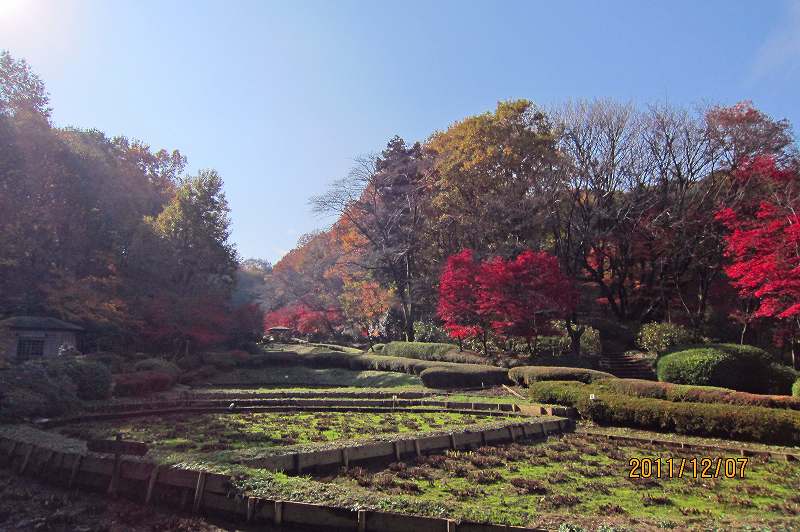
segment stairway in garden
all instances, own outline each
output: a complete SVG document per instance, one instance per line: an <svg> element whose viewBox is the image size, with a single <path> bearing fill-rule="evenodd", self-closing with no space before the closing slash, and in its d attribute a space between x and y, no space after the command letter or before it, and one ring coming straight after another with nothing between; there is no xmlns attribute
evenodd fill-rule
<svg viewBox="0 0 800 532"><path fill-rule="evenodd" d="M656 375L652 368L651 361L640 357L633 353L627 353L623 352L611 353L604 352L600 361L600 369L621 378L630 378L650 380L656 380Z"/></svg>

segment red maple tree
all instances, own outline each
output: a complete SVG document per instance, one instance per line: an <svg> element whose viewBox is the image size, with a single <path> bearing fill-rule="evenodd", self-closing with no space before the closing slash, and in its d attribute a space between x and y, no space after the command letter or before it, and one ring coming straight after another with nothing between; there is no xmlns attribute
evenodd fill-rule
<svg viewBox="0 0 800 532"><path fill-rule="evenodd" d="M555 257L545 252L526 250L511 261L497 257L483 264L480 271L478 305L479 313L489 318L493 332L506 338L516 337L525 339L532 354L537 338L545 334L553 334L552 321L566 317L574 308L577 298L577 293L569 279L563 274Z"/></svg>
<svg viewBox="0 0 800 532"><path fill-rule="evenodd" d="M474 258L474 252L470 249L465 249L448 258L440 279L438 309L438 317L443 320L445 328L450 336L459 341L460 348L464 339L481 337L483 341L485 353L487 336L489 327L488 321L478 312L478 275L480 268L480 263Z"/></svg>
<svg viewBox="0 0 800 532"><path fill-rule="evenodd" d="M800 214L800 176L796 165L779 167L772 156L757 156L743 162L735 175L747 189L750 196L758 199L743 202L735 209L728 207L717 212L717 219L731 231L725 238L727 256L731 262L724 270L742 297L757 299L758 307L753 315L757 318L770 318L780 321L780 335L790 337L793 364L797 368L794 346L800 326Z"/></svg>
<svg viewBox="0 0 800 532"><path fill-rule="evenodd" d="M489 330L505 338L513 337L524 338L532 352L537 337L551 332L551 320L562 318L573 311L577 297L577 293L568 278L563 274L555 257L544 252L525 251L512 260L497 257L482 263L476 261L473 252L467 249L449 257L440 281L438 313L451 337L459 339L481 337L487 352L486 340Z"/></svg>

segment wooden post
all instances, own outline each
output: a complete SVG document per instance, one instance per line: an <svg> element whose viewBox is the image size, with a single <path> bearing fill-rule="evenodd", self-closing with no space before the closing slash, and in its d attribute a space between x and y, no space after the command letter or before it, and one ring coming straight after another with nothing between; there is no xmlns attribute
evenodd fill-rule
<svg viewBox="0 0 800 532"><path fill-rule="evenodd" d="M246 519L248 523L252 522L255 513L256 497L247 497L247 508Z"/></svg>
<svg viewBox="0 0 800 532"><path fill-rule="evenodd" d="M422 456L422 455L418 438L417 440L416 438L414 441L414 446L416 454L416 455L418 458Z"/></svg>
<svg viewBox="0 0 800 532"><path fill-rule="evenodd" d="M293 462L294 468L298 476L301 472L300 458L300 454L296 452L293 456Z"/></svg>
<svg viewBox="0 0 800 532"><path fill-rule="evenodd" d="M452 432L449 436L450 445L451 449L455 450L457 449L455 440L455 436Z"/></svg>
<svg viewBox="0 0 800 532"><path fill-rule="evenodd" d="M346 469L349 467L349 452L348 448L343 448L341 452L341 458L343 465Z"/></svg>
<svg viewBox="0 0 800 532"><path fill-rule="evenodd" d="M18 441L13 441L13 442L7 454L7 459L10 464L12 460L15 452L18 445Z"/></svg>
<svg viewBox="0 0 800 532"><path fill-rule="evenodd" d="M358 532L366 532L366 510L360 509L357 514L358 518Z"/></svg>
<svg viewBox="0 0 800 532"><path fill-rule="evenodd" d="M511 424L508 428L510 438L511 442L515 442L515 439L514 426L512 425Z"/></svg>
<svg viewBox="0 0 800 532"><path fill-rule="evenodd" d="M198 476L194 497L193 507L192 509L193 513L197 513L200 509L202 501L203 493L204 492L207 474L205 471L201 471Z"/></svg>
<svg viewBox="0 0 800 532"><path fill-rule="evenodd" d="M67 486L70 488L72 487L76 479L82 463L83 457L82 455L76 455L75 461L73 463L69 481Z"/></svg>
<svg viewBox="0 0 800 532"><path fill-rule="evenodd" d="M144 504L147 505L151 504L153 492L160 472L160 466L156 464L151 471L148 481Z"/></svg>
<svg viewBox="0 0 800 532"><path fill-rule="evenodd" d="M27 468L30 458L33 452L36 448L32 443L30 447L26 453L18 471L19 474L23 474Z"/></svg>
<svg viewBox="0 0 800 532"><path fill-rule="evenodd" d="M120 467L121 455L118 449L114 454L114 461L111 480L108 489L108 494L113 496L116 495L118 484L120 472ZM114 440L117 442L122 442L122 435L118 432Z"/></svg>
<svg viewBox="0 0 800 532"><path fill-rule="evenodd" d="M393 441L393 448L396 461L399 462L401 458L400 450L399 445L397 441Z"/></svg>
<svg viewBox="0 0 800 532"><path fill-rule="evenodd" d="M55 456L56 452L51 450L48 455L46 460L43 461L39 469L39 474L47 473L46 472L48 467Z"/></svg>
<svg viewBox="0 0 800 532"><path fill-rule="evenodd" d="M457 522L453 520L448 519L446 522L446 528L447 532L456 532L457 530Z"/></svg>
<svg viewBox="0 0 800 532"><path fill-rule="evenodd" d="M281 525L283 522L283 502L276 500L274 504L274 516L273 521L275 525Z"/></svg>
<svg viewBox="0 0 800 532"><path fill-rule="evenodd" d="M487 445L487 443L485 431L480 431L482 447Z"/></svg>

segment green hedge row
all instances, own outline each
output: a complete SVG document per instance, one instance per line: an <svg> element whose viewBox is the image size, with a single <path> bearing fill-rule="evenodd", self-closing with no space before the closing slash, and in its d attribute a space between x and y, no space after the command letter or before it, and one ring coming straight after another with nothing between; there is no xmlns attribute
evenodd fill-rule
<svg viewBox="0 0 800 532"><path fill-rule="evenodd" d="M455 366L441 367L434 367L423 370L419 375L424 385L431 388L475 388L499 385L509 383L507 370L500 368L489 366L466 364L460 364Z"/></svg>
<svg viewBox="0 0 800 532"><path fill-rule="evenodd" d="M612 374L600 371L584 368L567 367L545 366L520 366L511 369L509 372L509 378L516 384L522 386L528 386L532 383L540 381L578 381L586 383L592 382L599 379L612 379L616 378Z"/></svg>
<svg viewBox="0 0 800 532"><path fill-rule="evenodd" d="M301 354L290 352L272 352L250 357L246 364L250 367L283 366L299 365L320 368L339 368L360 371L371 370L406 373L420 376L426 386L441 388L478 387L509 383L507 369L491 366L426 360L369 353L359 354L332 352ZM439 371L430 371L424 377L423 372L435 369Z"/></svg>
<svg viewBox="0 0 800 532"><path fill-rule="evenodd" d="M607 379L595 384L607 391L635 397L662 399L674 402L709 403L727 404L800 410L800 398L781 395L763 395L737 391L724 388L676 384L635 379Z"/></svg>
<svg viewBox="0 0 800 532"><path fill-rule="evenodd" d="M753 346L733 344L712 344L679 350L665 355L658 360L657 373L659 381L681 384L714 386L755 393L789 394L793 383L797 377L796 372L790 368L777 363L770 354L763 350Z"/></svg>
<svg viewBox="0 0 800 532"><path fill-rule="evenodd" d="M175 377L166 372L158 371L137 371L135 372L119 374L114 376L114 394L119 397L144 396L156 392L165 391L171 388L175 382Z"/></svg>
<svg viewBox="0 0 800 532"><path fill-rule="evenodd" d="M97 400L109 397L112 383L111 373L105 365L81 356L48 360L32 361L0 371L0 421L15 421L27 418L60 416L72 411L80 405L80 400Z"/></svg>
<svg viewBox="0 0 800 532"><path fill-rule="evenodd" d="M778 444L795 444L800 442L800 412L754 406L743 406L724 404L687 403L648 398L632 397L605 391L597 385L574 382L551 381L534 383L529 390L530 397L539 402L560 404L575 407L581 416L602 425L609 425L690 435L724 438ZM591 399L590 394L595 394L595 400Z"/></svg>
<svg viewBox="0 0 800 532"><path fill-rule="evenodd" d="M446 343L393 341L382 345L379 349L373 349L374 352L387 356L410 358L432 361L439 361L459 363L474 363L481 364L486 360L476 353L459 351L457 345Z"/></svg>

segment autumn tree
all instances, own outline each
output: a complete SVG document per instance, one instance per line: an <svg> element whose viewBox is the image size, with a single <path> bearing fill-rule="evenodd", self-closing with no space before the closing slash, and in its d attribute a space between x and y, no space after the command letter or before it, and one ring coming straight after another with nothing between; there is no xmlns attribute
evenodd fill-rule
<svg viewBox="0 0 800 532"><path fill-rule="evenodd" d="M717 217L730 231L725 238L727 255L731 262L725 270L742 297L755 299L759 303L753 317L777 320L781 325L779 332L789 340L793 366L797 369L796 341L800 327L800 246L800 175L796 160L789 166L779 166L771 156L758 156L742 162L737 171L736 177L746 184L759 200L739 204L736 209L729 207L719 210Z"/></svg>
<svg viewBox="0 0 800 532"><path fill-rule="evenodd" d="M316 212L335 215L355 234L350 240L353 254L359 258L354 264L370 271L375 280L395 293L398 301L405 339L411 341L415 338L413 326L421 299L419 279L423 264L422 250L426 244L424 230L425 188L422 149L418 143L408 147L400 137L393 137L380 155L361 159L348 177L334 183L327 193L311 199Z"/></svg>
<svg viewBox="0 0 800 532"><path fill-rule="evenodd" d="M437 312L438 316L444 323L445 328L450 336L458 341L460 349L464 339L478 338L482 341L484 353L488 351L487 343L490 324L486 316L480 312L479 305L478 279L481 267L479 261L472 250L465 249L448 257L439 282L439 296Z"/></svg>
<svg viewBox="0 0 800 532"><path fill-rule="evenodd" d="M565 318L573 311L576 301L576 293L571 282L560 269L557 258L545 252L526 250L513 259L507 260L497 257L485 262L480 266L477 278L477 312L489 321L492 329L499 336L523 338L526 342L530 353L534 353L538 336L553 333L552 321Z"/></svg>
<svg viewBox="0 0 800 532"><path fill-rule="evenodd" d="M529 247L538 247L544 236L543 223L552 208L552 196L557 187L559 161L555 143L556 137L549 118L543 111L527 100L499 102L495 111L466 118L433 135L426 144L426 152L433 162L428 179L431 195L433 236L442 255L441 259L463 248L474 249L482 253L510 254Z"/></svg>

